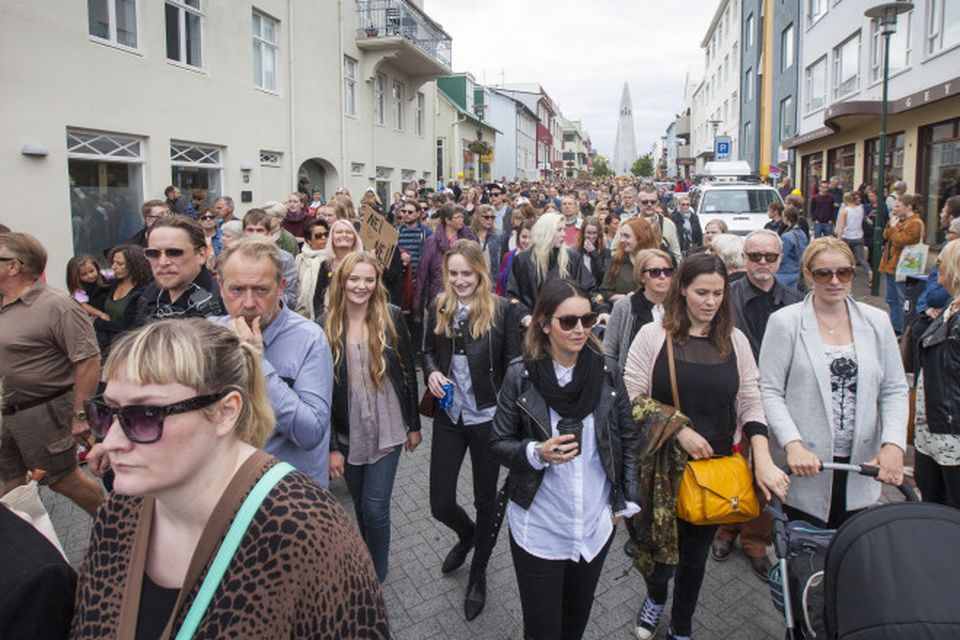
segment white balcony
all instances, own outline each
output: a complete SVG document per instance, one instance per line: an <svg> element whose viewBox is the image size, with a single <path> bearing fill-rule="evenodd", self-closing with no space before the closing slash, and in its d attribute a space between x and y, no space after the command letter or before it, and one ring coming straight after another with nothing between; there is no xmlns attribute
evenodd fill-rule
<svg viewBox="0 0 960 640"><path fill-rule="evenodd" d="M357 0L357 21L356 44L362 50L377 54L375 62L369 69L372 75L373 67L382 60L388 59L391 65L409 76L421 78L425 81L451 73L452 38L420 9L406 0Z"/></svg>

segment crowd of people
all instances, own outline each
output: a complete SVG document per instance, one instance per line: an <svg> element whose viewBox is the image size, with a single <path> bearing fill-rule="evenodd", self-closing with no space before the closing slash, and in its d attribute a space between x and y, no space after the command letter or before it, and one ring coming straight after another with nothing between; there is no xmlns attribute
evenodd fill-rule
<svg viewBox="0 0 960 640"><path fill-rule="evenodd" d="M485 608L487 566L505 518L526 638L582 637L616 527L625 520L632 535L626 548L645 581L646 597L636 605L636 637L654 637L674 581L669 638L690 638L708 556L725 561L738 537L757 577L768 579L769 517L722 525L680 518L675 488L687 461L747 455L761 500L779 496L790 516L831 528L878 501L880 486L867 478L819 470L820 460L877 465L881 482L903 483L910 396L898 336L904 331L902 285L894 276L900 250L925 236L916 196L894 194L880 268L887 286L888 314L852 298L876 195L832 194L829 180L808 203L793 190L769 209L770 224L743 237L730 234L721 219L701 220L694 211L696 196L681 180L671 189L624 177L603 180L430 187L413 182L386 204L369 188L356 202L344 188L327 201L303 183L285 199L236 213L233 199L194 190L186 205L176 186L142 205L143 229L99 255L77 254L67 266L66 293L45 283L46 250L35 237L3 228L0 241L0 376L4 384L0 465L5 493L34 479L71 499L96 519L92 539L69 604L42 620L18 619L22 634L49 637L166 637L183 628L210 635L324 637L390 637L381 587L391 568L391 499L401 458L421 445L421 417L430 417L430 514L449 531L451 546L437 572L449 575L471 560L462 613L471 621ZM942 214L947 239L923 296L922 324L912 324L917 395L916 479L925 499L960 507L960 443L956 430L960 272L960 199L949 199ZM375 213L397 229L396 250L376 253L361 240L362 222ZM457 481L470 451L474 517L457 500ZM326 488L342 477L356 512L352 522ZM17 528L23 546L48 544ZM84 459L97 481L78 467L78 442Z"/></svg>

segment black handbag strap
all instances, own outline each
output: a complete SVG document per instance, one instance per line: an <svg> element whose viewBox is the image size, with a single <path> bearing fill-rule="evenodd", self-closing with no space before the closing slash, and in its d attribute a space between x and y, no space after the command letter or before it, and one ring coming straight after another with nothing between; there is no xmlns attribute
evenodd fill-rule
<svg viewBox="0 0 960 640"><path fill-rule="evenodd" d="M668 366L672 392L674 407L678 412L681 411L676 374L675 362L672 337L668 333L666 337L666 343L668 362Z"/></svg>

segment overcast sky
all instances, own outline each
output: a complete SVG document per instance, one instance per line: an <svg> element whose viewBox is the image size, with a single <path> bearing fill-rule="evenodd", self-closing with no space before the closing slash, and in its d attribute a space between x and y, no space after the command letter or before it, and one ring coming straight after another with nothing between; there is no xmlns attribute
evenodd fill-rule
<svg viewBox="0 0 960 640"><path fill-rule="evenodd" d="M485 0L425 0L424 11L443 26L453 39L453 71L470 71L479 82L539 82L569 120L581 120L595 147L609 159L613 153L620 96L624 81L630 82L638 153L646 153L682 107L684 76L690 68L698 80L705 60L699 45L720 0Z"/></svg>

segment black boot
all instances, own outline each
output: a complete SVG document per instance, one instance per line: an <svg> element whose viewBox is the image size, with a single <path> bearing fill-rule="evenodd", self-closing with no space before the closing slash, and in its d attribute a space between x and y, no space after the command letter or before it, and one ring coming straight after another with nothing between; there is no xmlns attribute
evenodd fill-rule
<svg viewBox="0 0 960 640"><path fill-rule="evenodd" d="M447 574L461 567L464 563L467 555L473 548L475 539L475 532L471 532L469 538L460 540L457 544L453 546L446 556L441 568L442 574Z"/></svg>
<svg viewBox="0 0 960 640"><path fill-rule="evenodd" d="M477 617L482 611L485 605L486 589L486 576L485 569L472 568L467 588L464 604L464 609L466 620L470 621Z"/></svg>

